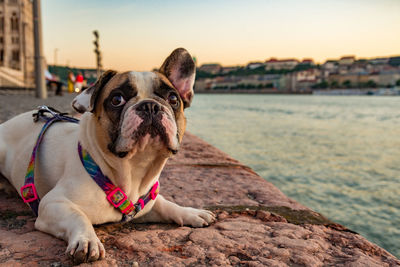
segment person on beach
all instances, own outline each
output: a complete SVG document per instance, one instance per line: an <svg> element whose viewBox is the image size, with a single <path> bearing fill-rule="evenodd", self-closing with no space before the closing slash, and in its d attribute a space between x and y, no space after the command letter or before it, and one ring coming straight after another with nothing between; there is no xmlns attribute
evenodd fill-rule
<svg viewBox="0 0 400 267"><path fill-rule="evenodd" d="M68 91L69 93L73 93L74 91L75 76L74 75L72 71L69 71L68 76Z"/></svg>
<svg viewBox="0 0 400 267"><path fill-rule="evenodd" d="M76 77L75 82L75 90L76 92L80 92L82 89L84 78L81 72L80 71Z"/></svg>

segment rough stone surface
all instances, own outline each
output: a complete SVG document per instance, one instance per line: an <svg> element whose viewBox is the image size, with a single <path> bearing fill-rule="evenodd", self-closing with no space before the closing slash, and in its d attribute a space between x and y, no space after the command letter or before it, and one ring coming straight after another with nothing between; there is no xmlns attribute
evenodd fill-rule
<svg viewBox="0 0 400 267"><path fill-rule="evenodd" d="M290 199L270 183L262 179L250 169L195 136L188 133L185 137L182 149L174 159L170 160L163 172L160 181L162 194L167 198L181 205L197 207L208 207L216 212L218 219L216 223L206 228L192 228L166 224L133 224L133 223L97 226L96 231L105 246L107 255L104 260L90 264L84 264L80 266L400 266L400 261L386 251L357 234ZM73 263L64 254L66 243L47 234L34 230L34 217L27 206L17 197L11 197L0 194L0 266L69 266ZM8 118L0 115L0 121ZM18 111L12 109L8 115Z"/></svg>

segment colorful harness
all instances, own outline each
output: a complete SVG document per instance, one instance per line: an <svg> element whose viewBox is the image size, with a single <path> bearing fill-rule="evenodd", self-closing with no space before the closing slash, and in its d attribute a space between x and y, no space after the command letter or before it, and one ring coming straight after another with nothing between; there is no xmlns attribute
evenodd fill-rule
<svg viewBox="0 0 400 267"><path fill-rule="evenodd" d="M123 214L122 221L127 221L131 219L151 200L155 200L159 191L159 182L157 181L152 187L148 193L140 197L138 201L134 204L127 197L123 190L113 184L108 177L104 175L99 167L87 151L82 148L78 141L78 152L82 163L88 173L92 178L105 193L108 201ZM50 126L55 122L61 121L68 122L79 123L79 120L65 115L67 113L61 113L51 107L43 106L38 107L38 112L33 114L34 122L38 122L40 118L47 120L46 121L39 135L36 143L34 147L25 178L25 182L21 189L21 195L25 203L28 203L37 217L40 199L34 184L34 170L36 157L39 146L43 139L45 133ZM44 115L44 113L50 113L51 117Z"/></svg>
<svg viewBox="0 0 400 267"><path fill-rule="evenodd" d="M78 152L82 163L86 170L92 178L97 184L105 193L109 202L116 208L120 210L123 215L122 221L127 221L133 218L138 212L142 210L147 203L151 200L155 200L159 192L159 182L157 181L152 187L148 193L143 196L141 196L135 204L128 199L126 195L122 189L114 185L108 177L103 174L99 166L95 162L88 152L82 148L81 144L78 141Z"/></svg>

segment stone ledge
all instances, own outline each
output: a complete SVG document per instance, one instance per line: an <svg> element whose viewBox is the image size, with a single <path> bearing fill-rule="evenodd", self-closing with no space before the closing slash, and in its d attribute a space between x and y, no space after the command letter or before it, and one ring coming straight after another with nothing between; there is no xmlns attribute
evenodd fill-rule
<svg viewBox="0 0 400 267"><path fill-rule="evenodd" d="M214 210L218 218L216 223L206 228L192 228L166 224L135 224L131 223L99 226L95 230L105 246L107 255L105 260L89 264L84 264L80 266L400 266L400 261L389 253L351 230L330 221L325 217L290 199L270 183L261 178L250 169L193 135L187 134L184 139L183 148L174 159L170 160L163 172L160 181L162 194L167 198L183 206L204 207ZM0 266L69 266L73 263L63 254L67 244L63 241L33 229L35 217L20 199L0 195Z"/></svg>

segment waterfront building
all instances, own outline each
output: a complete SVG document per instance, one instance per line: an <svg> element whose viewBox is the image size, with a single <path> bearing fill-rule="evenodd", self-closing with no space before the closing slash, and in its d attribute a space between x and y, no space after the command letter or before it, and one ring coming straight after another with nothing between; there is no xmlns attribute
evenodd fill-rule
<svg viewBox="0 0 400 267"><path fill-rule="evenodd" d="M391 70L383 71L379 73L379 77L378 84L384 87L391 87L395 86L398 81L400 81L400 69L393 69Z"/></svg>
<svg viewBox="0 0 400 267"><path fill-rule="evenodd" d="M315 64L313 60L314 59L308 58L306 58L302 60L299 64L299 65L308 66L315 66Z"/></svg>
<svg viewBox="0 0 400 267"><path fill-rule="evenodd" d="M217 74L221 71L222 67L221 65L216 63L211 63L213 64L204 64L199 67L198 70L204 72L211 74Z"/></svg>
<svg viewBox="0 0 400 267"><path fill-rule="evenodd" d="M32 1L28 0L0 0L0 86L5 87L34 87L34 49L33 28L32 5Z"/></svg>
<svg viewBox="0 0 400 267"><path fill-rule="evenodd" d="M299 63L300 62L296 59L289 59L279 60L275 58L271 58L265 62L265 70L273 70L271 69L278 70L283 70L281 69L291 70L295 68Z"/></svg>
<svg viewBox="0 0 400 267"><path fill-rule="evenodd" d="M254 69L261 67L265 67L265 63L261 62L251 62L247 64L246 68L249 69L253 70Z"/></svg>
<svg viewBox="0 0 400 267"><path fill-rule="evenodd" d="M222 67L220 71L221 74L227 74L234 71L238 70L241 67L239 66L225 66L227 67Z"/></svg>
<svg viewBox="0 0 400 267"><path fill-rule="evenodd" d="M339 65L352 65L355 61L355 56L345 56L343 57L338 61Z"/></svg>
<svg viewBox="0 0 400 267"><path fill-rule="evenodd" d="M376 58L368 60L369 63L375 65L388 64L389 60L389 58Z"/></svg>
<svg viewBox="0 0 400 267"><path fill-rule="evenodd" d="M397 67L400 67L400 56L396 56L398 57L390 57L388 63L389 65Z"/></svg>

